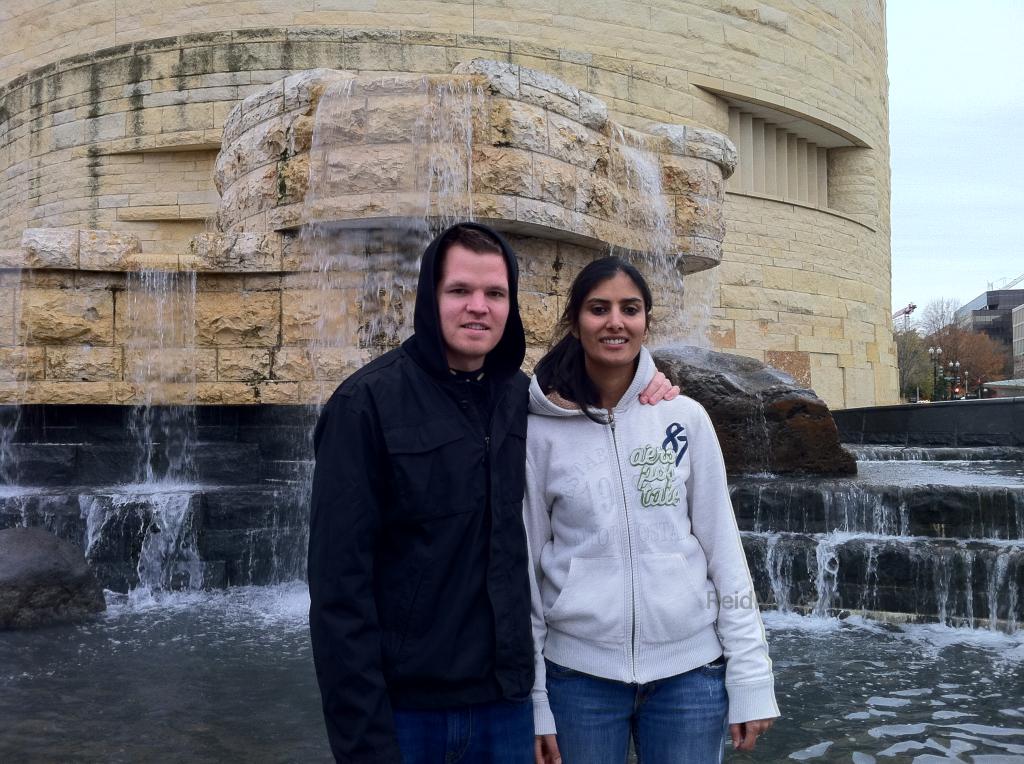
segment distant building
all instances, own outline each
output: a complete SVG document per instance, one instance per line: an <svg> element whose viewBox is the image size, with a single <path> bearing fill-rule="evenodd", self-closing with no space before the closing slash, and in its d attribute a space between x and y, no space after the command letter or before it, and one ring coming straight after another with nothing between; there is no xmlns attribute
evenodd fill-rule
<svg viewBox="0 0 1024 764"><path fill-rule="evenodd" d="M1024 379L1014 379L994 382L988 382L984 383L984 397L1004 398L1009 397L1024 397Z"/></svg>
<svg viewBox="0 0 1024 764"><path fill-rule="evenodd" d="M1015 308L1012 312L1012 348L1014 364L1014 378L1019 379L1024 379L1024 304Z"/></svg>
<svg viewBox="0 0 1024 764"><path fill-rule="evenodd" d="M959 325L966 330L983 333L1009 347L1013 341L1012 313L1015 308L1024 304L1024 289L987 291L957 310L955 316Z"/></svg>

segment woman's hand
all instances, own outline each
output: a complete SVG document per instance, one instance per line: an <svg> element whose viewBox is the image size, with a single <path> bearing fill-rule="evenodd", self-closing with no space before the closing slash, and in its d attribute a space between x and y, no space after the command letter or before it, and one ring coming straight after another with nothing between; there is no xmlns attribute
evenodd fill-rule
<svg viewBox="0 0 1024 764"><path fill-rule="evenodd" d="M642 404L648 404L652 405L664 400L672 400L679 394L680 390L678 386L674 386L661 371L657 371L649 384L640 394L639 399Z"/></svg>
<svg viewBox="0 0 1024 764"><path fill-rule="evenodd" d="M552 734L535 736L535 764L561 764L561 757L558 748L556 735Z"/></svg>
<svg viewBox="0 0 1024 764"><path fill-rule="evenodd" d="M751 720L743 723L731 724L729 728L732 741L735 750L744 751L749 751L753 749L758 736L763 734L773 725L774 719Z"/></svg>

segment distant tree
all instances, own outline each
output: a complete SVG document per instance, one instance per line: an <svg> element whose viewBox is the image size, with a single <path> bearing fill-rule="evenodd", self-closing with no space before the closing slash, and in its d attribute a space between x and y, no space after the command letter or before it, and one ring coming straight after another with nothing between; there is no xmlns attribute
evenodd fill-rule
<svg viewBox="0 0 1024 764"><path fill-rule="evenodd" d="M917 394L930 399L932 393L932 366L927 351L927 345L924 338L913 328L904 330L899 330L894 333L899 377L900 393L904 400L916 399Z"/></svg>
<svg viewBox="0 0 1024 764"><path fill-rule="evenodd" d="M937 298L925 305L918 317L917 325L923 335L935 339L941 339L944 333L951 327L955 326L955 312L960 306L960 302L954 298Z"/></svg>
<svg viewBox="0 0 1024 764"><path fill-rule="evenodd" d="M1006 345L982 333L963 332L957 339L959 355L953 360L959 360L961 364L961 373L965 371L969 372L969 383L974 390L979 381L994 381L1009 378L1012 374L1012 357Z"/></svg>
<svg viewBox="0 0 1024 764"><path fill-rule="evenodd" d="M922 311L916 324L928 372L928 390L932 387L934 368L928 349L941 347L942 353L937 359L941 367L935 381L937 389L931 392L938 400L957 393L951 388L959 381L962 395L965 391L965 382L975 391L980 381L995 381L1012 377L1012 357L1009 347L985 334L966 330L956 322L955 313L960 304L954 298L938 298L928 303ZM913 338L905 338L908 357L908 371L914 367ZM950 369L949 364L960 361L959 369ZM897 352L899 361L899 337L897 332ZM903 367L901 363L901 390L903 381ZM969 378L965 380L965 372L969 373ZM922 384L922 395L925 388Z"/></svg>

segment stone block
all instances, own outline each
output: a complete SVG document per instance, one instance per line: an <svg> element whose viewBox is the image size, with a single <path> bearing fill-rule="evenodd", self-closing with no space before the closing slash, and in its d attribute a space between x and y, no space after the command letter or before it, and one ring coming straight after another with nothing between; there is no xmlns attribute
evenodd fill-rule
<svg viewBox="0 0 1024 764"><path fill-rule="evenodd" d="M614 219L623 205L623 197L621 189L609 179L581 169L577 177L576 210L591 215L607 220Z"/></svg>
<svg viewBox="0 0 1024 764"><path fill-rule="evenodd" d="M44 367L44 350L40 347L0 347L0 382L12 382L38 380L45 378Z"/></svg>
<svg viewBox="0 0 1024 764"><path fill-rule="evenodd" d="M79 231L72 229L30 228L22 232L21 247L24 257L24 266L30 268L77 268L79 252Z"/></svg>
<svg viewBox="0 0 1024 764"><path fill-rule="evenodd" d="M271 362L271 350L267 349L237 348L222 348L217 351L217 375L219 381L229 381L256 382L265 380L270 376Z"/></svg>
<svg viewBox="0 0 1024 764"><path fill-rule="evenodd" d="M126 347L124 351L124 378L127 382L149 387L155 383L180 383L216 381L217 377L216 350L204 348L182 347L144 348Z"/></svg>
<svg viewBox="0 0 1024 764"><path fill-rule="evenodd" d="M549 117L549 129L548 133L551 155L589 171L593 171L607 166L608 158L608 145L603 136L573 120L552 113Z"/></svg>
<svg viewBox="0 0 1024 764"><path fill-rule="evenodd" d="M294 382L281 382L272 381L259 383L256 393L259 402L265 404L295 404L300 402L299 394L300 390L298 383Z"/></svg>
<svg viewBox="0 0 1024 764"><path fill-rule="evenodd" d="M585 92L580 91L580 121L584 126L594 130L600 131L604 130L608 122L608 108L606 103L597 97Z"/></svg>
<svg viewBox="0 0 1024 764"><path fill-rule="evenodd" d="M160 107L158 110L160 114L162 132L166 133L171 132L186 131L200 129L212 129L214 125L214 103L192 103Z"/></svg>
<svg viewBox="0 0 1024 764"><path fill-rule="evenodd" d="M361 143L365 141L367 120L367 108L366 99L361 94L344 97L345 90L339 90L333 98L322 100L317 108L317 114L323 126L328 130L333 144Z"/></svg>
<svg viewBox="0 0 1024 764"><path fill-rule="evenodd" d="M416 136L416 124L428 107L426 95L416 95L407 96L385 96L368 99L366 118L366 142L380 144L412 142Z"/></svg>
<svg viewBox="0 0 1024 764"><path fill-rule="evenodd" d="M113 339L113 294L106 290L87 291L30 288L22 291L22 306L18 329L19 341L23 344L68 344L73 343L110 344Z"/></svg>
<svg viewBox="0 0 1024 764"><path fill-rule="evenodd" d="M493 99L490 116L491 128L490 140L494 145L512 147L547 153L549 148L548 143L547 113L541 107L506 99Z"/></svg>
<svg viewBox="0 0 1024 764"><path fill-rule="evenodd" d="M410 187L412 182L413 154L411 145L397 144L391 145L343 146L329 151L327 159L330 189L339 194L352 194L398 190Z"/></svg>
<svg viewBox="0 0 1024 764"><path fill-rule="evenodd" d="M115 380L121 377L121 352L119 348L111 347L97 347L85 346L65 347L50 347L46 349L46 378L51 380L93 382Z"/></svg>
<svg viewBox="0 0 1024 764"><path fill-rule="evenodd" d="M516 214L516 197L508 195L489 194L474 192L472 198L473 214L475 219L496 221L515 220Z"/></svg>
<svg viewBox="0 0 1024 764"><path fill-rule="evenodd" d="M234 382L208 382L195 385L194 390L194 401L200 404L250 404L259 402L256 386L248 383Z"/></svg>
<svg viewBox="0 0 1024 764"><path fill-rule="evenodd" d="M313 368L310 352L307 348L297 347L282 347L274 351L271 370L271 379L278 381L307 381L313 379Z"/></svg>
<svg viewBox="0 0 1024 764"><path fill-rule="evenodd" d="M708 162L698 159L663 153L660 157L661 171L661 179L663 191L670 194L683 194L693 196L701 195L707 190Z"/></svg>
<svg viewBox="0 0 1024 764"><path fill-rule="evenodd" d="M278 344L281 330L281 301L279 293L251 292L202 294L196 296L196 343L202 346L272 346Z"/></svg>
<svg viewBox="0 0 1024 764"><path fill-rule="evenodd" d="M580 112L578 100L569 100L547 90L520 83L520 97L523 101L540 106L553 113L577 121L580 117Z"/></svg>
<svg viewBox="0 0 1024 764"><path fill-rule="evenodd" d="M480 59L475 59L458 65L453 69L453 74L474 74L482 76L487 82L491 92L509 98L519 98L519 67L513 64L494 60ZM460 47L464 42L460 37Z"/></svg>
<svg viewBox="0 0 1024 764"><path fill-rule="evenodd" d="M196 269L231 272L277 271L281 269L281 238L278 233L252 233L201 234L192 238L189 247L189 254L197 259Z"/></svg>
<svg viewBox="0 0 1024 764"><path fill-rule="evenodd" d="M113 395L113 383L105 381L99 382L67 382L46 380L37 382L21 391L17 398L9 398L7 402L17 402L23 404L102 404L115 402ZM0 397L5 397L1 389Z"/></svg>
<svg viewBox="0 0 1024 764"><path fill-rule="evenodd" d="M130 267L134 257L141 253L141 244L137 236L127 233L98 230L81 230L79 234L79 265L81 269L102 271L111 270L122 270Z"/></svg>
<svg viewBox="0 0 1024 764"><path fill-rule="evenodd" d="M557 295L534 292L528 292L520 291L519 300L522 320L528 344L546 345L552 340L552 334L559 320L558 300Z"/></svg>
<svg viewBox="0 0 1024 764"><path fill-rule="evenodd" d="M0 249L0 270L7 269L19 269L23 267L25 263L25 255L21 249Z"/></svg>
<svg viewBox="0 0 1024 764"><path fill-rule="evenodd" d="M535 198L538 192L533 175L533 156L530 152L520 149L483 146L475 146L473 152L472 170L474 191L485 193L514 195Z"/></svg>
<svg viewBox="0 0 1024 764"><path fill-rule="evenodd" d="M331 84L354 79L354 75L350 72L324 68L318 68L297 73L284 79L283 84L284 110L288 111L305 108L317 104L325 91Z"/></svg>
<svg viewBox="0 0 1024 764"><path fill-rule="evenodd" d="M311 353L313 368L314 380L341 380L358 370L370 360L368 350L352 347L315 348Z"/></svg>
<svg viewBox="0 0 1024 764"><path fill-rule="evenodd" d="M576 209L576 192L580 170L574 166L554 158L539 154L534 156L534 163L533 172L539 187L538 191L541 199L556 203L568 209Z"/></svg>
<svg viewBox="0 0 1024 764"><path fill-rule="evenodd" d="M536 88L560 97L568 101L578 104L580 99L580 91L560 78L546 72L526 67L520 67L520 84Z"/></svg>
<svg viewBox="0 0 1024 764"><path fill-rule="evenodd" d="M299 116L294 119L288 127L287 136L287 151L291 155L308 152L312 145L312 140L315 123L314 117L310 116Z"/></svg>

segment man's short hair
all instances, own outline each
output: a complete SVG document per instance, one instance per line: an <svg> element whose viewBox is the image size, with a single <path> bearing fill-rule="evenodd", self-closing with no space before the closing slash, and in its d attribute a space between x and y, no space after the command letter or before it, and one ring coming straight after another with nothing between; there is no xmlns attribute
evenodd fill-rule
<svg viewBox="0 0 1024 764"><path fill-rule="evenodd" d="M457 225L448 231L439 244L437 260L435 267L435 280L439 283L443 272L446 255L449 249L455 245L460 245L477 254L496 254L504 256L504 252L498 240L489 233L470 226Z"/></svg>

